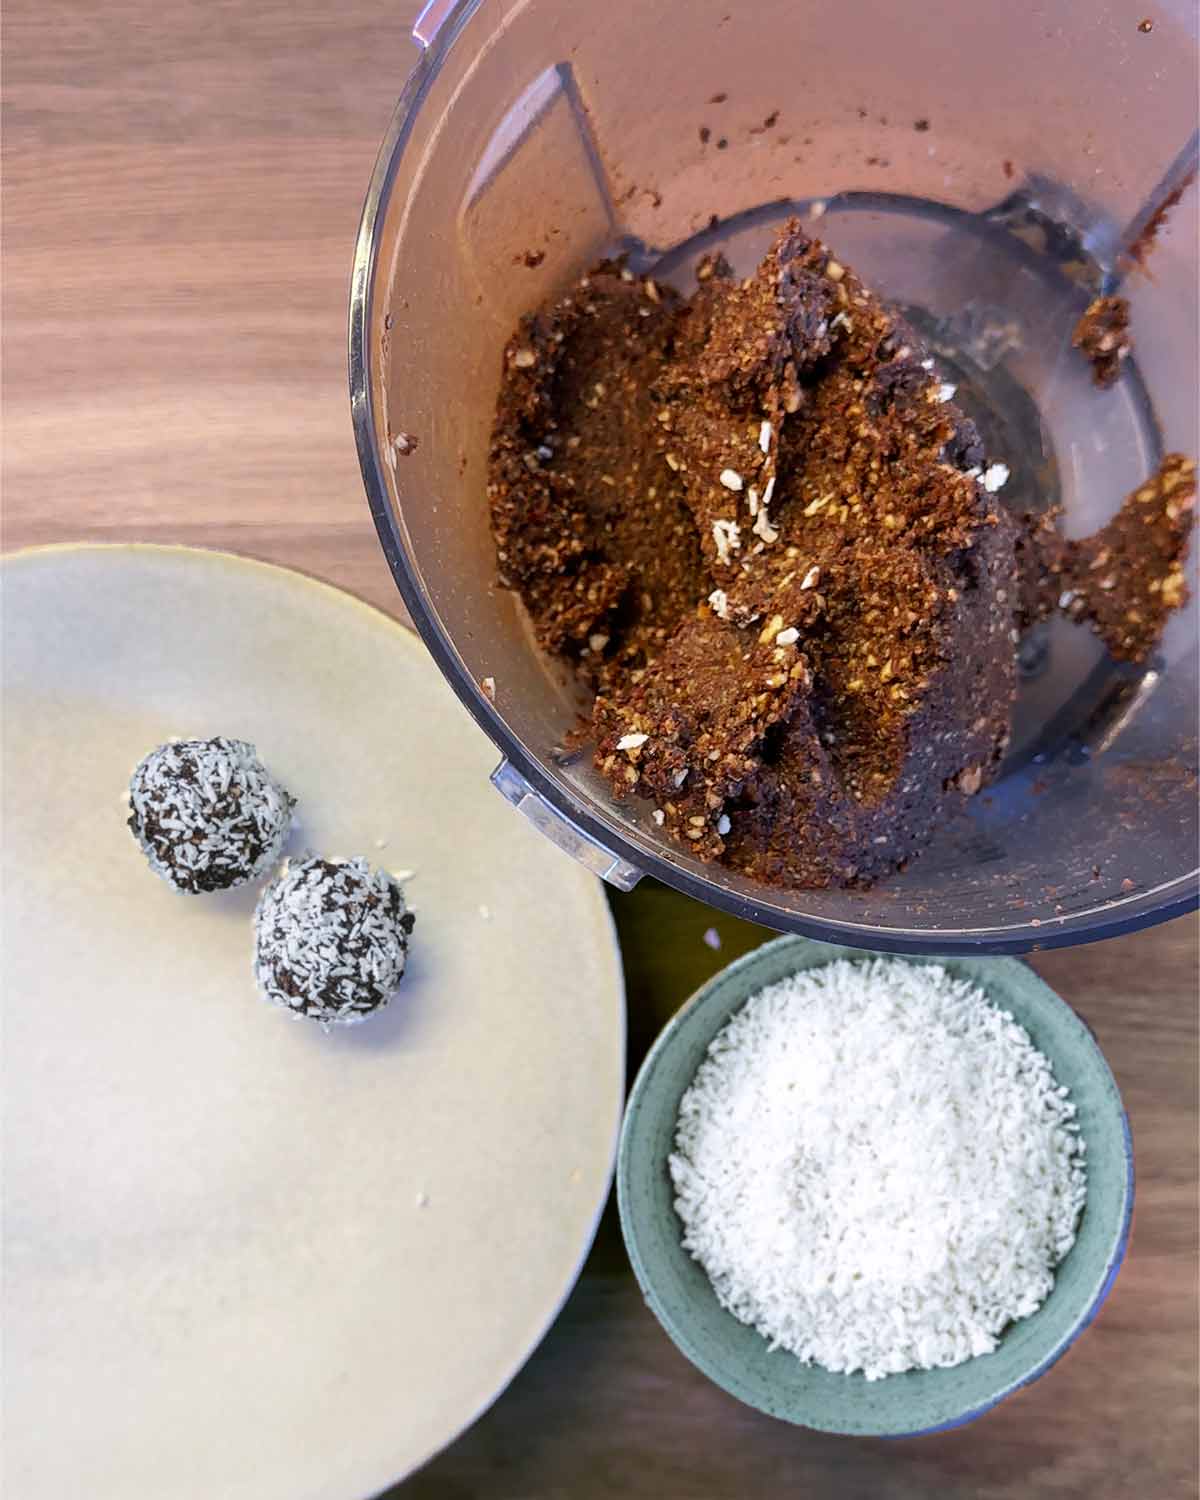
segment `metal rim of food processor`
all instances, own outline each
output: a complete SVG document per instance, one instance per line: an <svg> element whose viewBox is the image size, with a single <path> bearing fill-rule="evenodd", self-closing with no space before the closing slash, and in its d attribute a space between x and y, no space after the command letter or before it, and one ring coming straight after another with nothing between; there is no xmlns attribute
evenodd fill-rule
<svg viewBox="0 0 1200 1500"><path fill-rule="evenodd" d="M515 806L536 798L559 827L547 827L547 816L532 819L545 833L617 887L627 890L647 875L707 905L773 929L858 947L918 954L1023 953L1099 941L1170 920L1200 907L1200 883L1194 870L1123 901L1040 924L946 930L883 927L797 913L698 878L668 860L638 836L598 813L574 805L510 730L501 715L483 699L425 593L388 498L376 430L372 385L370 330L379 227L389 203L397 169L419 107L446 54L483 0L429 0L412 29L419 53L381 143L364 202L354 254L349 305L349 386L356 445L365 491L385 558L414 624L458 699L505 757L492 780Z"/></svg>

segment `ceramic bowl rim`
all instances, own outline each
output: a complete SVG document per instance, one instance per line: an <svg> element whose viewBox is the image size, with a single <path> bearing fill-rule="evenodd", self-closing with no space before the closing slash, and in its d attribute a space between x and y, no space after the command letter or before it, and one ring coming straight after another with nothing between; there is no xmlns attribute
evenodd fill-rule
<svg viewBox="0 0 1200 1500"><path fill-rule="evenodd" d="M795 1425L836 1435L895 1438L925 1436L967 1425L1046 1373L1068 1350L1094 1320L1111 1291L1126 1254L1130 1237L1135 1193L1134 1156L1130 1120L1110 1065L1089 1024L1043 978L1018 958L1001 955L956 955L941 957L879 953L822 943L792 933L767 941L723 967L696 990L663 1027L639 1068L628 1098L621 1128L616 1173L619 1218L626 1250L644 1300L676 1347L702 1374L741 1403ZM856 962L882 956L913 964L981 965L1003 972L1019 965L1037 979L1049 1011L1061 1007L1081 1026L1117 1101L1125 1172L1119 1222L1107 1234L1108 1248L1099 1282L1082 1314L1033 1368L1000 1386L990 1397L932 1426L898 1430L870 1423L851 1427L763 1406L738 1387L738 1381L702 1352L690 1334L687 1317L677 1317L663 1301L641 1248L639 1212L635 1209L629 1182L637 1135L637 1116L654 1079L686 1023L732 977L740 978L726 1004L716 1009L708 1041L762 984L745 982L742 975L763 962L763 955L785 949L794 949L798 956L814 949L827 951L829 963L842 956Z"/></svg>

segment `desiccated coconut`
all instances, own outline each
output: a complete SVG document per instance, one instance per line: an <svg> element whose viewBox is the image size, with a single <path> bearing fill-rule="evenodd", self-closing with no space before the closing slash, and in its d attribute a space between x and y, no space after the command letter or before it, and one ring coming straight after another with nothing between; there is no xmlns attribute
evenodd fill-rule
<svg viewBox="0 0 1200 1500"><path fill-rule="evenodd" d="M722 1304L779 1348L827 1369L877 1379L903 1370L951 1366L994 1350L1005 1326L1034 1312L1051 1291L1055 1268L1072 1246L1085 1196L1084 1145L1074 1121L1075 1108L1023 1028L975 987L938 966L882 959L836 962L788 978L759 992L719 1031L681 1103L670 1169L686 1248L705 1269Z"/></svg>

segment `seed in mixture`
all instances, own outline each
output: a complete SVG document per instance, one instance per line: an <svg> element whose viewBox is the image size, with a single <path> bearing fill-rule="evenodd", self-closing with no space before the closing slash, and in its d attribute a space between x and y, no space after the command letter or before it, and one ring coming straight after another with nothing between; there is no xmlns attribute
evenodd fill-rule
<svg viewBox="0 0 1200 1500"><path fill-rule="evenodd" d="M715 589L708 595L708 603L716 614L723 619L728 618L728 598L726 592L721 589Z"/></svg>
<svg viewBox="0 0 1200 1500"><path fill-rule="evenodd" d="M725 564L729 562L731 553L740 548L740 529L735 521L719 519L713 522L712 529L719 562Z"/></svg>
<svg viewBox="0 0 1200 1500"><path fill-rule="evenodd" d="M1006 484L1010 476L1009 468L1004 463L996 463L989 466L984 472L981 481L985 490L989 493L996 493Z"/></svg>

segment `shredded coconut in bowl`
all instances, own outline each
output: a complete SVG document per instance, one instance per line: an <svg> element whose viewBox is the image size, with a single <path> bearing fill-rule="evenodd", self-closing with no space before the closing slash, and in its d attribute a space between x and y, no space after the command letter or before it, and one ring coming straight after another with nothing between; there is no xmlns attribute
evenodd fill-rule
<svg viewBox="0 0 1200 1500"><path fill-rule="evenodd" d="M670 1167L686 1250L704 1267L723 1306L777 1347L834 1372L861 1372L871 1380L907 1370L948 1367L993 1350L1008 1323L1032 1314L1052 1290L1054 1270L1072 1246L1086 1193L1085 1146L1074 1120L1075 1107L1024 1029L974 986L936 966L881 959L835 962L788 978L755 994L716 1036L681 1103Z"/></svg>

